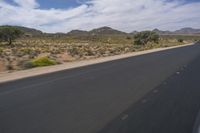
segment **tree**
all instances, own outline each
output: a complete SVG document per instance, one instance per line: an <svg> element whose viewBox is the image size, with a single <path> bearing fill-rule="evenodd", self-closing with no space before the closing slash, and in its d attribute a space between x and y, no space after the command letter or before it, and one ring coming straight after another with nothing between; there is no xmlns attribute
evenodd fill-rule
<svg viewBox="0 0 200 133"><path fill-rule="evenodd" d="M14 40L19 37L23 34L23 32L17 28L16 28L12 26L3 26L1 27L0 28L0 40L3 41L7 41L9 45L12 45L13 40Z"/></svg>
<svg viewBox="0 0 200 133"><path fill-rule="evenodd" d="M150 31L145 31L137 33L134 37L134 44L139 45L145 45L149 42L153 42L158 43L159 41L159 36L156 32Z"/></svg>

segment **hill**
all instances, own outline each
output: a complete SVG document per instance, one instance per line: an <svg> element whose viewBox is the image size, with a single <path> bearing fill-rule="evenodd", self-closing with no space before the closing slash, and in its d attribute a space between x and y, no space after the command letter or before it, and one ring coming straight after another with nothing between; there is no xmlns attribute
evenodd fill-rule
<svg viewBox="0 0 200 133"><path fill-rule="evenodd" d="M117 30L113 29L109 27L103 27L95 29L94 29L90 31L89 30L89 34L94 36L95 35L126 35L127 33Z"/></svg>
<svg viewBox="0 0 200 133"><path fill-rule="evenodd" d="M14 26L24 32L26 35L35 36L41 35L44 33L42 31L35 29L26 27L16 26Z"/></svg>
<svg viewBox="0 0 200 133"><path fill-rule="evenodd" d="M200 29L188 28L182 28L182 29L174 31L163 31L158 29L154 29L153 31L161 35L168 35L172 34L173 36L173 34L178 35L189 35L200 34Z"/></svg>
<svg viewBox="0 0 200 133"><path fill-rule="evenodd" d="M171 34L173 33L169 31L164 31L157 29L152 30L158 34L162 35L166 35Z"/></svg>
<svg viewBox="0 0 200 133"><path fill-rule="evenodd" d="M179 30L177 30L173 33L178 34L200 34L200 29L196 29L188 27L187 28L183 28Z"/></svg>
<svg viewBox="0 0 200 133"><path fill-rule="evenodd" d="M26 27L18 26L11 26L9 27L14 27L20 30L27 36L36 36L41 35L44 33L42 31L35 29ZM5 26L1 26L0 27L3 27ZM4 25L7 26L9 25Z"/></svg>
<svg viewBox="0 0 200 133"><path fill-rule="evenodd" d="M69 32L68 31L67 35L73 36L77 35L75 36L80 36L89 35L89 32L88 31L78 30L73 30Z"/></svg>

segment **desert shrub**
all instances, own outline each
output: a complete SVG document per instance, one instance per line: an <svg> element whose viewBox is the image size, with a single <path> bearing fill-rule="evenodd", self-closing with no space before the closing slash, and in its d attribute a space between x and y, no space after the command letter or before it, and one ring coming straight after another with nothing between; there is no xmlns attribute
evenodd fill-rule
<svg viewBox="0 0 200 133"><path fill-rule="evenodd" d="M132 38L129 36L127 36L126 39L129 40Z"/></svg>
<svg viewBox="0 0 200 133"><path fill-rule="evenodd" d="M22 67L20 68L27 69L35 67L33 63L30 61L22 61L21 63L20 61L18 65Z"/></svg>
<svg viewBox="0 0 200 133"><path fill-rule="evenodd" d="M68 49L68 52L73 56L80 54L79 53L79 52L78 48L74 47L72 47Z"/></svg>
<svg viewBox="0 0 200 133"><path fill-rule="evenodd" d="M10 64L9 64L6 66L7 70L14 70L14 67Z"/></svg>
<svg viewBox="0 0 200 133"><path fill-rule="evenodd" d="M158 43L159 41L159 36L156 32L148 31L145 31L137 33L134 37L134 44L139 45L145 45L149 42L153 42Z"/></svg>
<svg viewBox="0 0 200 133"><path fill-rule="evenodd" d="M182 43L184 40L182 39L178 39L178 42Z"/></svg>
<svg viewBox="0 0 200 133"><path fill-rule="evenodd" d="M30 54L33 50L30 48L24 48L19 50L25 54Z"/></svg>
<svg viewBox="0 0 200 133"><path fill-rule="evenodd" d="M56 61L52 60L47 57L38 57L34 59L26 64L26 67L40 67L45 66L56 65L57 64Z"/></svg>
<svg viewBox="0 0 200 133"><path fill-rule="evenodd" d="M0 48L0 54L3 53L3 48Z"/></svg>

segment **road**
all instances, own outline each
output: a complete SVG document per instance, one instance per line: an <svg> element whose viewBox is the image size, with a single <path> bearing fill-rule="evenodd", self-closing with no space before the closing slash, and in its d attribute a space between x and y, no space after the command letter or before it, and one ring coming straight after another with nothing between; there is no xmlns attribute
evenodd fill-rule
<svg viewBox="0 0 200 133"><path fill-rule="evenodd" d="M133 57L74 69L38 76L6 83L0 84L0 133L134 133L191 133L197 120L197 116L200 109L200 91L199 86L200 82L200 46L197 42L197 44L189 46Z"/></svg>

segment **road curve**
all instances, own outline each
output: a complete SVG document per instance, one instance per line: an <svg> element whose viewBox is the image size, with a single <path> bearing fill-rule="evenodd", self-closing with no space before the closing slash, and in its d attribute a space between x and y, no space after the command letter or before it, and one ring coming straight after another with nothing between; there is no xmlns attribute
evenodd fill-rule
<svg viewBox="0 0 200 133"><path fill-rule="evenodd" d="M181 116L187 116L189 125L187 132L194 125L195 117L198 113L199 103L195 102L191 106L189 103L193 103L193 101L199 100L200 95L197 88L199 71L195 72L188 68L198 67L193 62L200 62L200 46L198 43L194 45L143 55L89 66L70 70L63 71L6 83L0 84L0 133L93 133L102 132L119 133L133 132L142 133L144 128L154 131L162 131L158 133L164 133L160 128L169 129L164 125L172 119L171 114L166 112L174 107L174 114L178 114L179 109L187 109L179 116L173 115L175 124L180 121ZM183 79L173 75L180 75L180 71L186 71ZM184 82L189 80L187 85L182 86L176 83ZM181 100L185 98L189 98L188 105L183 103L188 100ZM158 110L162 108L161 112L158 115L154 110ZM159 129L155 126L159 123L163 123ZM193 87L190 92L187 87ZM164 102L157 102L158 98ZM184 122L177 126L184 126ZM169 131L173 132L173 125ZM196 87L189 85L194 83ZM164 83L167 83L162 90ZM194 77L190 75L197 74ZM139 123L135 121L139 119ZM184 87L183 92L181 87ZM152 95L152 92L157 95ZM149 97L151 100L147 101ZM184 98L180 96L185 96Z"/></svg>

